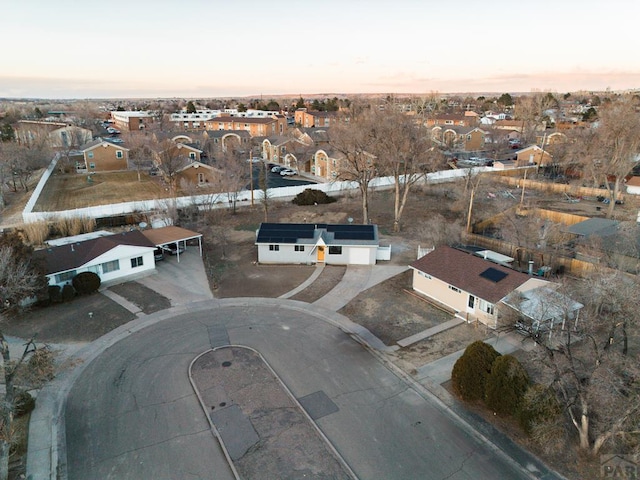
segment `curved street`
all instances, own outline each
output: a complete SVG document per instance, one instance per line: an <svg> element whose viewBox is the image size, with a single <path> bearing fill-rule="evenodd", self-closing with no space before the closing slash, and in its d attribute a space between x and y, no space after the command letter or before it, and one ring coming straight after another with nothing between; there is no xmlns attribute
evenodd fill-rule
<svg viewBox="0 0 640 480"><path fill-rule="evenodd" d="M68 479L117 479L234 478L189 382L188 365L197 355L213 347L230 344L250 346L260 352L297 399L314 394L328 399L338 408L316 417L317 425L360 479L464 479L529 478L526 474L492 445L484 441L432 396L406 382L338 326L339 315L319 307L289 300L269 299L207 300L182 309L178 316L174 309L154 314L160 321L153 321L152 316L136 321L148 326L142 329L132 328L119 333L121 338L100 354L80 373L69 392L65 413Z"/></svg>

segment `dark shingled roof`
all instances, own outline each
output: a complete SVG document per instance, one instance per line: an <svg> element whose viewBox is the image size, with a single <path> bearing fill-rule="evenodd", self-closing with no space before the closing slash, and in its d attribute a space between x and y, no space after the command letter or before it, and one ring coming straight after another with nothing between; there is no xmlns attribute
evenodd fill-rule
<svg viewBox="0 0 640 480"><path fill-rule="evenodd" d="M412 263L410 267L428 274L444 282L492 303L496 303L531 278L530 276L525 274L483 259L471 254L446 246L436 248L436 249Z"/></svg>
<svg viewBox="0 0 640 480"><path fill-rule="evenodd" d="M139 230L136 230L112 235L55 247L51 247L33 252L35 257L44 260L46 267L46 274L50 274L74 269L86 264L95 258L105 253L119 245L127 245L149 247L155 247L155 244L149 240Z"/></svg>
<svg viewBox="0 0 640 480"><path fill-rule="evenodd" d="M257 235L256 244L300 244L315 245L321 236L326 245L378 245L377 225L343 224L320 224L288 223L262 223Z"/></svg>

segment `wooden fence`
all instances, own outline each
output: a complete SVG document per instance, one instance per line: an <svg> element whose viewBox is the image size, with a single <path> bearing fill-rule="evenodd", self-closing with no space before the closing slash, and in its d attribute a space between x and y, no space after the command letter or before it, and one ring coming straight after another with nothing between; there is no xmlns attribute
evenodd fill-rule
<svg viewBox="0 0 640 480"><path fill-rule="evenodd" d="M511 176L500 175L496 177L502 182L521 189L523 185L527 189L532 189L539 190L544 192L561 194L565 193L573 197L602 197L609 198L609 193L606 189L586 187L567 184L561 184L520 178L516 178ZM618 192L616 200L623 201L624 197L623 192Z"/></svg>
<svg viewBox="0 0 640 480"><path fill-rule="evenodd" d="M533 259L533 271L536 272L543 266L551 268L550 273L562 271L575 276L584 277L594 270L595 265L588 262L555 254L552 254L522 247L497 239L477 234L468 233L465 238L465 242L471 245L478 246L512 257L522 271L528 269L528 261Z"/></svg>

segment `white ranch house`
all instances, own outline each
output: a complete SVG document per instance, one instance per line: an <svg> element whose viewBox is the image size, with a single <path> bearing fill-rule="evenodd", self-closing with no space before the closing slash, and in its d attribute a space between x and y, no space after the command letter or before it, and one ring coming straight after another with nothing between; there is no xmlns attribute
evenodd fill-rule
<svg viewBox="0 0 640 480"><path fill-rule="evenodd" d="M377 225L324 224L262 223L257 232L256 244L258 248L258 263L269 264L307 264L320 263L338 265L375 265L379 243Z"/></svg>

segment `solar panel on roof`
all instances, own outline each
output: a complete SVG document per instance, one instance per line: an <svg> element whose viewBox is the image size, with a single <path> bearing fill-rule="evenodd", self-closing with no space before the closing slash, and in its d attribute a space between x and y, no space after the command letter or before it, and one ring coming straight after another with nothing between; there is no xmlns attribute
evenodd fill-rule
<svg viewBox="0 0 640 480"><path fill-rule="evenodd" d="M507 273L492 267L491 267L480 273L480 276L493 282L497 283L504 279L508 275Z"/></svg>

